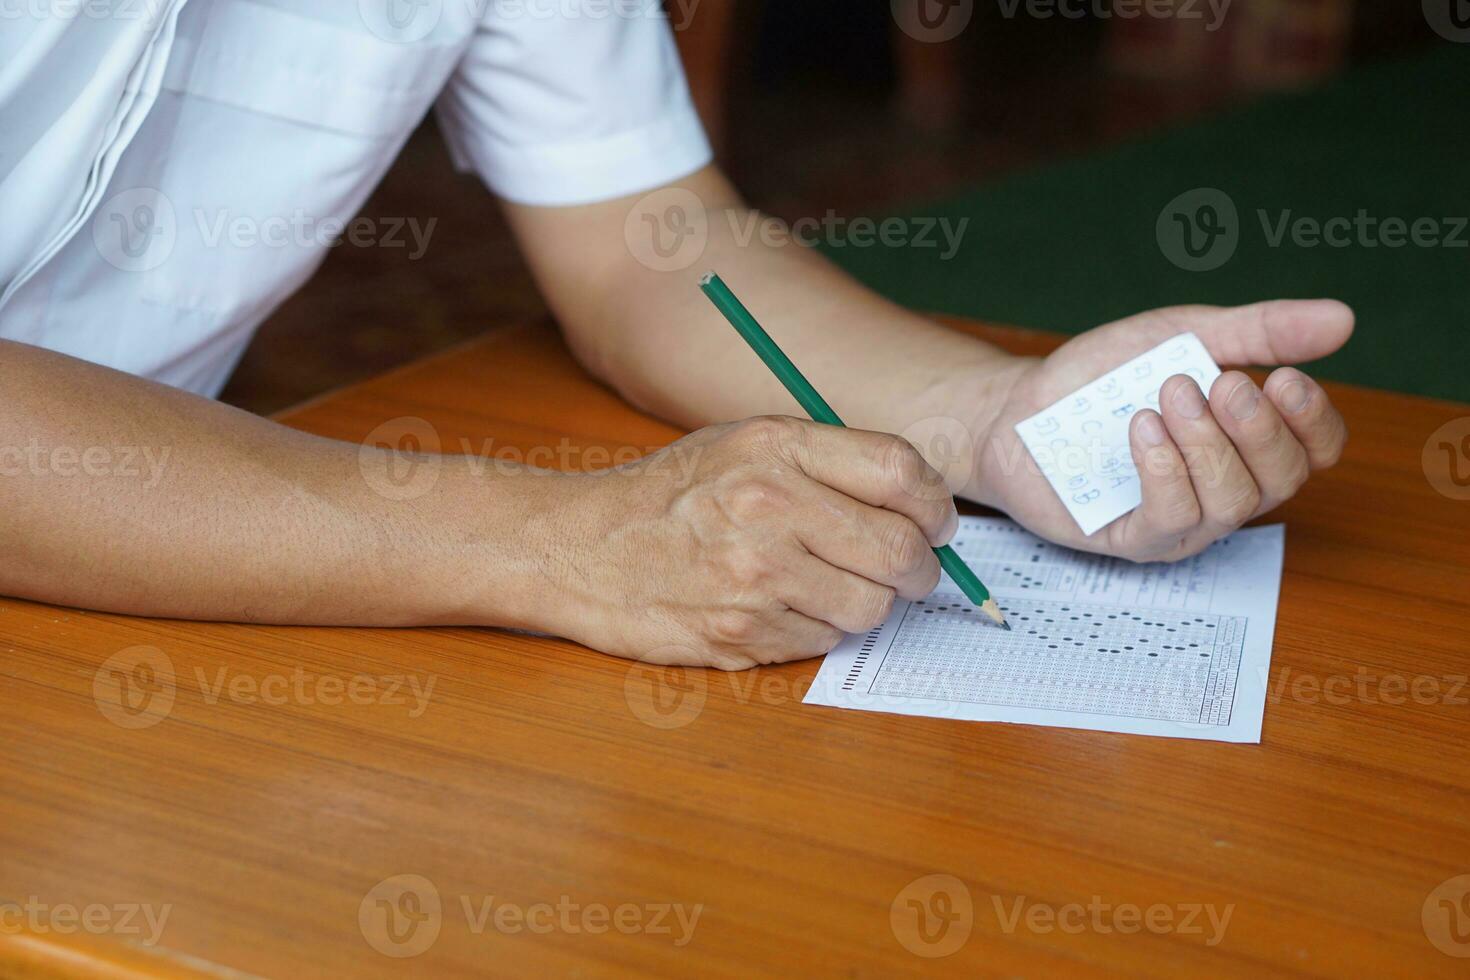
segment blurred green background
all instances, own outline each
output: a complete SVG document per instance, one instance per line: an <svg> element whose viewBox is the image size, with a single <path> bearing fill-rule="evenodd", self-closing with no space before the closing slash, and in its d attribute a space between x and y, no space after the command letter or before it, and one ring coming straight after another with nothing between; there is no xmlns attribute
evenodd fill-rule
<svg viewBox="0 0 1470 980"><path fill-rule="evenodd" d="M1368 66L1311 91L1271 97L1240 109L1099 153L1016 175L963 194L906 206L899 217L969 219L959 252L945 261L939 248L826 248L830 257L879 291L911 307L1074 333L1148 308L1190 302L1231 305L1267 298L1332 296L1348 302L1358 313L1358 331L1347 348L1315 366L1321 377L1470 402L1470 109L1470 45L1447 44L1416 57ZM1222 190L1237 210L1235 252L1216 269L1188 272L1168 259L1156 228L1166 205L1198 187ZM1366 235L1350 227L1348 247L1271 240L1282 220L1356 218L1362 211L1374 221L1431 219L1438 245L1384 245L1377 225Z"/></svg>

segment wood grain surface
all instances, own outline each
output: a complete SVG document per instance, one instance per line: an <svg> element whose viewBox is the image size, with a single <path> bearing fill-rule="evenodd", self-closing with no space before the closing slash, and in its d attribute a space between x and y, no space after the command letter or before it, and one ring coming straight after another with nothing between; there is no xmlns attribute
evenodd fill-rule
<svg viewBox="0 0 1470 980"><path fill-rule="evenodd" d="M1470 503L1437 492L1426 475L1425 440L1470 407L1330 385L1353 430L1346 458L1273 517L1289 527L1263 744L1248 746L895 716L801 706L815 662L733 674L640 668L558 640L477 629L397 630L286 628L148 620L0 600L0 976L826 976L963 975L1466 976L1469 950L1470 832ZM423 418L444 450L586 465L665 443L679 433L634 412L576 367L549 326L510 329L287 413L288 424L356 442L390 419ZM1057 337L969 326L1012 349L1044 350Z"/></svg>

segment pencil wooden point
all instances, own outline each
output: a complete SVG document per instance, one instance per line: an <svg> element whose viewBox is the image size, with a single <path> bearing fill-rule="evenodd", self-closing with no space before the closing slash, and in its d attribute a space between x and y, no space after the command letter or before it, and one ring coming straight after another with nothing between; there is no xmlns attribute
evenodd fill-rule
<svg viewBox="0 0 1470 980"><path fill-rule="evenodd" d="M980 606L981 611L988 617L997 624L1008 631L1012 630L994 599L987 599Z"/></svg>

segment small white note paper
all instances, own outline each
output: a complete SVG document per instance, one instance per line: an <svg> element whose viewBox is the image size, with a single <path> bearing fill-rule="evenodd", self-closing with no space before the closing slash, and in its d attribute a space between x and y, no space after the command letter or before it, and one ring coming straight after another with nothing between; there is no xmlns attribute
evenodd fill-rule
<svg viewBox="0 0 1470 980"><path fill-rule="evenodd" d="M1036 415L1015 425L1016 432L1084 534L1090 535L1141 504L1140 484L1129 446L1129 423L1134 414L1145 407L1159 410L1159 389L1171 375L1190 374L1206 394L1221 372L1199 339L1190 332L1173 338L1081 388Z"/></svg>
<svg viewBox="0 0 1470 980"><path fill-rule="evenodd" d="M1230 742L1260 742L1283 556L1284 528L1278 525L1240 529L1194 557L1177 563L1138 564L1067 549L1040 539L1006 519L965 517L952 545L990 588L1013 629L1005 632L978 612L946 575L928 599L897 603L887 622L865 634L848 636L823 662L804 703L879 712Z"/></svg>

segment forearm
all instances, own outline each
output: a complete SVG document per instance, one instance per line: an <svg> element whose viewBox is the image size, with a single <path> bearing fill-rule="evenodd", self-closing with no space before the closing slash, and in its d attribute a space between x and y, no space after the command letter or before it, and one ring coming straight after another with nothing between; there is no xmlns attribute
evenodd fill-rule
<svg viewBox="0 0 1470 980"><path fill-rule="evenodd" d="M1012 359L994 347L938 325L886 301L860 285L809 248L763 241L753 216L719 173L709 168L678 183L703 202L708 220L708 243L696 266L664 273L640 262L624 238L625 223L636 198L576 209L509 209L534 269L575 351L587 366L641 408L688 426L767 413L800 415L795 402L743 344L697 288L697 277L708 268L719 271L850 426L903 433L920 420L964 414L958 421L972 430L1011 376Z"/></svg>
<svg viewBox="0 0 1470 980"><path fill-rule="evenodd" d="M8 558L0 566L0 593L130 614L294 624L400 625L469 621L524 625L537 565L514 531L525 524L534 495L518 491L515 475L454 465L444 456L432 485L409 499L392 499L375 488L371 475L384 452L300 433L224 405L35 347L0 341L0 387L7 401L0 423L0 545Z"/></svg>

